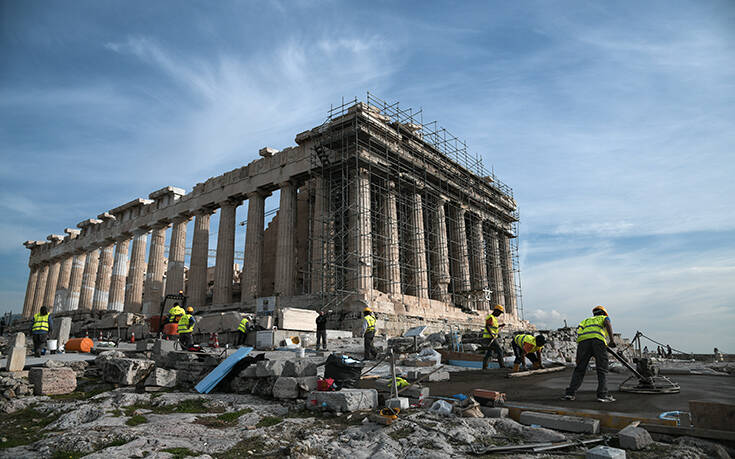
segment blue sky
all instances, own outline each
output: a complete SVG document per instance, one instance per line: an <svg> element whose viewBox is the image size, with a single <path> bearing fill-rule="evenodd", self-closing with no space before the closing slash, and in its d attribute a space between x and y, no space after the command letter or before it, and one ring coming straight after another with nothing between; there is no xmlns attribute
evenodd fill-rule
<svg viewBox="0 0 735 459"><path fill-rule="evenodd" d="M735 4L731 2L448 2L444 3L295 1L245 2L0 1L0 234L0 310L20 310L28 272L23 240L38 239L166 185L185 188L256 159L258 148L291 146L296 133L322 123L329 105L370 91L385 99L424 110L424 120L435 119L464 140L513 189L520 208L521 265L526 317L546 327L583 320L595 303L609 306L615 328L630 336L638 329L690 351L710 351L715 346L735 353L731 323L735 320L735 179Z"/></svg>

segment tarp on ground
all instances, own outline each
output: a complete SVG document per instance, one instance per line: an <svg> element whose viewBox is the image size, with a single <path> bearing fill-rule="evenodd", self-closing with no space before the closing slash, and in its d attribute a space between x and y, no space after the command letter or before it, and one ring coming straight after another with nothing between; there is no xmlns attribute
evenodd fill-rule
<svg viewBox="0 0 735 459"><path fill-rule="evenodd" d="M229 356L198 383L194 388L200 393L208 393L228 374L237 363L248 355L253 349L252 347L242 347L233 354Z"/></svg>

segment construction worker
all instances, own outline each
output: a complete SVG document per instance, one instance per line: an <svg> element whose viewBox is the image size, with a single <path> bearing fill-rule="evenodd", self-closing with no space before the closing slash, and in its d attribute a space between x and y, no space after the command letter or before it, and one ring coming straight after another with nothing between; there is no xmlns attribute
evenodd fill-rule
<svg viewBox="0 0 735 459"><path fill-rule="evenodd" d="M326 326L327 320L327 314L325 310L321 310L317 313L319 314L316 318L316 350L318 350L321 342L323 350L327 350L327 330ZM329 312L331 313L331 309Z"/></svg>
<svg viewBox="0 0 735 459"><path fill-rule="evenodd" d="M246 341L249 331L251 331L253 327L251 322L247 316L243 315L241 321L238 326L238 332L236 340L236 346L240 346L246 344Z"/></svg>
<svg viewBox="0 0 735 459"><path fill-rule="evenodd" d="M52 330L52 326L49 317L48 309L44 306L41 306L39 313L34 314L34 317L30 332L32 336L34 348L34 353L35 357L40 357L43 346L46 343L48 335Z"/></svg>
<svg viewBox="0 0 735 459"><path fill-rule="evenodd" d="M486 316L485 321L485 326L483 330L483 339L488 347L483 359L483 370L487 369L488 362L493 352L495 352L500 368L505 368L504 357L504 352L499 343L498 335L499 333L499 328L503 327L505 324L498 325L498 317L504 313L504 307L498 304L494 306L492 313Z"/></svg>
<svg viewBox="0 0 735 459"><path fill-rule="evenodd" d="M174 303L174 306L169 310L168 315L168 323L178 323L181 317L185 314L185 310L177 303Z"/></svg>
<svg viewBox="0 0 735 459"><path fill-rule="evenodd" d="M362 331L364 339L364 360L372 360L373 358L377 358L378 353L373 344L375 333L375 329L376 319L369 307L365 307L363 310L363 316Z"/></svg>
<svg viewBox="0 0 735 459"><path fill-rule="evenodd" d="M526 357L533 363L533 369L538 369L543 368L541 361L541 349L545 343L545 337L541 335L534 336L529 334L518 334L513 337L512 344L515 357L513 372L519 372L521 365L525 371L526 367L525 362Z"/></svg>
<svg viewBox="0 0 735 459"><path fill-rule="evenodd" d="M565 390L564 400L575 400L575 393L582 384L589 361L594 356L598 380L597 393L597 400L604 403L616 401L607 391L606 379L608 371L608 363L607 346L614 348L615 344L612 338L613 332L610 319L604 306L599 305L592 308L593 316L582 321L577 328L577 341L576 364L569 387Z"/></svg>
<svg viewBox="0 0 735 459"><path fill-rule="evenodd" d="M193 307L189 306L184 313L180 317L178 324L179 341L183 349L188 349L193 346L193 332L196 321L192 314L194 311Z"/></svg>

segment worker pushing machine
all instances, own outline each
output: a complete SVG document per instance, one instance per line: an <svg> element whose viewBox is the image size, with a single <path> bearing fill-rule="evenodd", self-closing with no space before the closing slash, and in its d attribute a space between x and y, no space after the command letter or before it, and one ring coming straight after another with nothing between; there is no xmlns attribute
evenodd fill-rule
<svg viewBox="0 0 735 459"><path fill-rule="evenodd" d="M541 335L534 336L529 334L516 334L512 340L512 344L515 357L513 372L519 372L521 367L526 370L525 361L526 357L531 361L533 370L543 368L541 361L541 349L545 343L545 337Z"/></svg>
<svg viewBox="0 0 735 459"><path fill-rule="evenodd" d="M375 326L376 324L376 319L369 307L365 307L363 310L363 321L362 328L364 340L364 360L371 360L377 357L378 353L376 348L374 347L373 342L376 330Z"/></svg>
<svg viewBox="0 0 735 459"><path fill-rule="evenodd" d="M178 324L179 340L183 350L190 349L193 345L193 332L196 321L192 314L194 311L193 307L189 306L186 310L180 317Z"/></svg>
<svg viewBox="0 0 735 459"><path fill-rule="evenodd" d="M606 382L608 370L608 363L607 346L614 348L613 332L610 319L604 306L599 305L592 308L593 316L582 321L579 325L577 331L577 341L576 364L570 384L563 397L564 400L575 400L575 394L581 385L590 359L594 357L598 380L597 395L597 400L604 403L616 401L608 392Z"/></svg>
<svg viewBox="0 0 735 459"><path fill-rule="evenodd" d="M491 314L487 315L485 319L485 326L483 330L483 339L488 347L483 359L483 370L487 370L488 362L493 352L496 354L497 360L500 368L505 368L504 359L504 352L499 343L499 329L506 324L498 324L498 317L504 313L504 307L501 305L495 305Z"/></svg>

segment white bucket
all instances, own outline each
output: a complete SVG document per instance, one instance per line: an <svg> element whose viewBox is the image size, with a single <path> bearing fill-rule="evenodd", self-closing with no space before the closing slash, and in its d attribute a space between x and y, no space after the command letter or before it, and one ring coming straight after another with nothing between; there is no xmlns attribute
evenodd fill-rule
<svg viewBox="0 0 735 459"><path fill-rule="evenodd" d="M47 340L47 349L50 351L56 351L58 346L58 340L54 339L49 339L51 340Z"/></svg>
<svg viewBox="0 0 735 459"><path fill-rule="evenodd" d="M297 353L300 358L304 358L305 356L305 350L303 347L298 349Z"/></svg>

